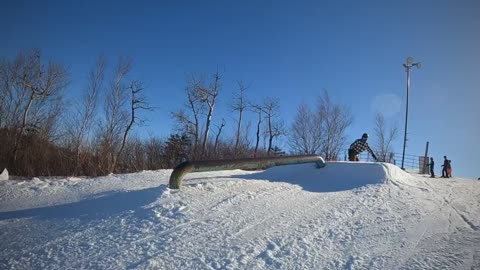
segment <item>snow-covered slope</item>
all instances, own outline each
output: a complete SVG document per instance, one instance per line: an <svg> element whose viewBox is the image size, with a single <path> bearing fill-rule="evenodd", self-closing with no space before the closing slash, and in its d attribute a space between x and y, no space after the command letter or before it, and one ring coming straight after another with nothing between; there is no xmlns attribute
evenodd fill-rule
<svg viewBox="0 0 480 270"><path fill-rule="evenodd" d="M187 175L181 190L169 190L167 186L170 170L150 171L125 175L115 175L99 178L35 179L31 181L17 181L9 180L0 182L0 269L279 269L480 269L480 182L460 179L433 179L420 175L411 175L390 164L335 162L320 170L311 164L283 166L255 172L229 171L194 173Z"/></svg>

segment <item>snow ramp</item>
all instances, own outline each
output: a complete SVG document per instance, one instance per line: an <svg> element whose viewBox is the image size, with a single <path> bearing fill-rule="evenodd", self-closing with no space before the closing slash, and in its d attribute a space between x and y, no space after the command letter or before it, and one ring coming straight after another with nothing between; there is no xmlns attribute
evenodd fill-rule
<svg viewBox="0 0 480 270"><path fill-rule="evenodd" d="M409 174L393 164L376 162L377 163L365 162L327 162L324 168L319 169L313 164L301 164L273 167L261 172L245 175L239 175L234 177L248 179L267 180L273 182L285 182L301 186L305 191L320 192L333 192L354 189L368 185L385 184L392 180L397 181L403 181L412 178Z"/></svg>

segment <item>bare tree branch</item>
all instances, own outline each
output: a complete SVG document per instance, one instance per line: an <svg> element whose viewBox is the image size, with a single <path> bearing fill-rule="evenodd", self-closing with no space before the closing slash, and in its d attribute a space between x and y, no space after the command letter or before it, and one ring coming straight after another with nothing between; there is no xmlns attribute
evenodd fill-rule
<svg viewBox="0 0 480 270"><path fill-rule="evenodd" d="M267 155L270 156L273 148L273 140L278 137L285 134L284 122L278 118L278 116L280 109L279 103L278 99L274 98L266 97L263 103L262 110L265 115L267 128L268 142Z"/></svg>
<svg viewBox="0 0 480 270"><path fill-rule="evenodd" d="M384 162L390 162L390 155L393 151L392 146L393 141L395 140L398 135L398 129L396 125L391 126L387 133L387 128L383 114L377 111L375 119L375 129L374 129L376 140L376 152L378 160Z"/></svg>
<svg viewBox="0 0 480 270"><path fill-rule="evenodd" d="M234 94L233 101L233 102L230 107L231 108L233 112L238 112L238 116L236 132L235 137L235 143L234 152L236 156L238 154L238 150L240 143L241 138L241 134L243 115L244 112L247 107L247 102L245 98L245 92L248 87L244 85L244 83L239 81L238 83L237 81L238 87L238 92Z"/></svg>
<svg viewBox="0 0 480 270"><path fill-rule="evenodd" d="M117 162L124 149L127 139L127 137L134 124L139 120L137 113L139 109L143 109L152 110L145 101L144 97L142 97L140 92L144 90L142 83L138 81L132 81L129 88L131 93L130 114L130 119L124 131L119 151L117 152L116 157L113 162L113 166L112 172L116 168Z"/></svg>
<svg viewBox="0 0 480 270"><path fill-rule="evenodd" d="M300 154L317 154L321 146L323 137L322 132L323 117L318 113L314 113L305 103L301 103L297 109L297 113L290 130L290 145L295 153Z"/></svg>
<svg viewBox="0 0 480 270"><path fill-rule="evenodd" d="M201 101L207 104L208 110L206 119L204 135L202 149L202 157L206 156L206 147L211 123L214 109L219 92L220 88L220 81L221 77L218 71L214 74L212 83L209 88L205 88L200 85L197 89L197 93L201 96Z"/></svg>
<svg viewBox="0 0 480 270"><path fill-rule="evenodd" d="M345 131L352 124L353 119L349 110L348 107L338 104L333 103L330 98L328 92L325 90L318 100L319 104L319 116L322 120L323 128L322 132L323 138L321 150L321 155L328 160L337 160L340 152L345 143Z"/></svg>

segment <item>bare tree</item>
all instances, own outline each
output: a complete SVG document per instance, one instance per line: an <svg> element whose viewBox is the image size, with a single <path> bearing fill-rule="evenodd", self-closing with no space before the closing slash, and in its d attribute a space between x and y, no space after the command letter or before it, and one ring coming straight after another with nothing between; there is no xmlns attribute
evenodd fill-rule
<svg viewBox="0 0 480 270"><path fill-rule="evenodd" d="M10 85L12 82L11 75L12 71L10 67L10 63L3 59L0 59L0 128L4 128L7 124L7 120L9 112L8 106L10 105L8 101L11 97L12 88Z"/></svg>
<svg viewBox="0 0 480 270"><path fill-rule="evenodd" d="M273 146L273 140L281 135L285 134L284 123L281 119L278 119L279 113L280 108L278 99L268 97L264 99L263 106L262 110L265 115L267 128L266 131L268 138L268 142L267 155L270 157Z"/></svg>
<svg viewBox="0 0 480 270"><path fill-rule="evenodd" d="M127 141L127 137L132 128L135 123L142 122L143 120L139 118L137 112L140 110L152 110L152 107L150 107L143 96L141 96L141 92L144 88L141 82L137 81L132 81L130 87L131 98L130 107L130 118L128 123L123 133L122 140L120 146L120 148L117 153L113 161L113 165L111 171L113 172L116 167L118 159L122 153L124 148Z"/></svg>
<svg viewBox="0 0 480 270"><path fill-rule="evenodd" d="M83 97L82 103L77 107L75 119L72 124L71 131L71 135L74 139L73 144L73 149L74 149L76 158L75 163L75 174L78 174L82 160L82 153L84 150L88 134L92 127L97 106L99 93L103 84L106 59L102 54L98 59L95 67L89 74L88 81L88 85L84 94Z"/></svg>
<svg viewBox="0 0 480 270"><path fill-rule="evenodd" d="M319 113L315 113L309 108L307 104L301 103L297 109L296 115L291 127L290 132L290 145L294 152L301 154L317 154L321 146L323 136L322 132L323 116Z"/></svg>
<svg viewBox="0 0 480 270"><path fill-rule="evenodd" d="M252 103L250 106L251 110L257 115L256 130L256 136L254 152L254 157L257 157L258 150L260 141L261 127L262 122L263 118L263 113L262 115L263 109L262 111L262 106L257 104Z"/></svg>
<svg viewBox="0 0 480 270"><path fill-rule="evenodd" d="M203 142L202 149L202 156L206 156L206 147L213 113L220 88L220 80L221 78L218 70L214 75L213 81L210 87L206 88L199 85L198 92L201 101L207 105L207 113L205 126Z"/></svg>
<svg viewBox="0 0 480 270"><path fill-rule="evenodd" d="M31 123L43 123L45 127L51 127L52 122L58 116L58 112L48 110L47 114L42 114L44 108L48 107L52 100L58 100L60 91L64 89L68 83L68 76L66 70L62 65L51 62L45 67L41 62L41 55L39 50L34 50L24 57L22 55L18 60L21 67L20 73L17 74L15 82L17 93L17 101L13 115L17 115L19 111L22 111L22 118L19 131L14 141L13 152L13 156L14 162L17 158L18 149L30 119ZM28 117L33 106L35 118Z"/></svg>
<svg viewBox="0 0 480 270"><path fill-rule="evenodd" d="M186 132L192 136L194 141L194 151L193 156L198 158L197 151L199 142L200 126L201 121L199 116L205 112L205 125L203 131L203 137L201 151L201 157L204 158L206 156L208 139L212 121L213 114L220 89L220 83L221 77L218 71L214 74L212 83L208 86L205 85L204 80L197 78L199 77L192 76L186 91L188 100L186 107L189 112L186 112L182 109L176 112L172 113L173 118L175 119L180 126L181 132L182 133Z"/></svg>
<svg viewBox="0 0 480 270"><path fill-rule="evenodd" d="M326 91L318 98L319 108L319 114L322 120L323 128L322 133L323 137L321 153L326 160L337 160L341 149L345 144L346 139L345 134L346 129L351 125L353 119L349 110L348 107L338 104L333 103L330 98L328 92Z"/></svg>
<svg viewBox="0 0 480 270"><path fill-rule="evenodd" d="M234 153L237 155L241 140L242 121L243 119L243 114L245 110L247 107L247 102L245 98L245 92L247 88L242 82L237 82L238 84L238 92L234 94L233 101L233 102L230 106L233 112L238 112L238 117L236 130L235 139Z"/></svg>
<svg viewBox="0 0 480 270"><path fill-rule="evenodd" d="M225 121L222 117L222 122L220 126L219 128L218 126L218 131L216 135L214 146L214 151L213 151L216 156L218 152L217 153L217 148L219 143L219 139L223 128L225 125Z"/></svg>
<svg viewBox="0 0 480 270"><path fill-rule="evenodd" d="M172 116L177 123L180 133L185 133L189 135L193 140L193 152L192 154L194 158L198 157L198 153L200 138L200 115L204 110L204 104L201 99L197 92L203 83L201 79L196 78L195 76L191 76L189 80L187 88L185 90L187 97L187 101L184 106L187 111L185 109L181 109L175 112L172 112Z"/></svg>
<svg viewBox="0 0 480 270"><path fill-rule="evenodd" d="M376 140L376 154L378 158L378 161L386 162L390 162L389 155L393 152L392 147L392 143L398 135L398 129L396 125L390 127L387 132L387 127L385 121L384 115L377 111L375 119L375 129L374 129Z"/></svg>
<svg viewBox="0 0 480 270"><path fill-rule="evenodd" d="M50 61L46 64L42 63L40 50L31 50L19 54L11 61L7 59L0 60L0 146L0 166L7 166L11 172L20 175L35 174L40 173L47 174L52 171L45 164L53 164L60 161L51 159L48 155L49 151L56 151L51 146L56 134L59 120L61 115L64 111L63 102L63 91L69 83L67 71L63 65Z"/></svg>
<svg viewBox="0 0 480 270"><path fill-rule="evenodd" d="M102 137L101 155L104 159L107 172L113 172L116 161L116 155L120 147L120 139L123 129L128 124L128 112L125 107L128 100L127 88L124 83L125 78L130 71L132 66L132 60L128 58L120 58L118 63L115 68L114 76L110 84L110 89L106 96L105 113L105 122Z"/></svg>
<svg viewBox="0 0 480 270"><path fill-rule="evenodd" d="M12 62L4 59L0 62L0 74L1 84L0 107L1 113L0 124L2 128L15 129L20 128L22 120L22 112L29 95L29 90L22 82L24 76L23 74L32 73L32 65L28 63L33 59L35 59L35 54L39 54L39 50L34 50L26 53L26 54L20 52Z"/></svg>

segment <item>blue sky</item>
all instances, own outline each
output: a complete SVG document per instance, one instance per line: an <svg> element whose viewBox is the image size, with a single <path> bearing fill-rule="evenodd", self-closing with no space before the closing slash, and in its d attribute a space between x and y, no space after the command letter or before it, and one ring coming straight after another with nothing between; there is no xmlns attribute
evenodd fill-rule
<svg viewBox="0 0 480 270"><path fill-rule="evenodd" d="M219 69L224 72L223 88L217 114L228 115L227 105L238 79L251 85L247 93L250 99L259 101L265 96L279 97L283 115L288 124L293 117L297 106L303 101L314 106L316 98L323 90L327 90L334 101L349 106L354 116L354 122L348 130L348 141L354 140L364 132L373 133L375 112L380 109L386 114L388 123L399 125L400 133L395 145L395 152L402 152L405 115L406 75L402 65L408 55L423 64L421 69L412 71L409 116L409 138L407 154L420 155L424 154L426 141L430 141L430 152L437 162L437 175L444 155L452 160L454 175L475 178L480 177L479 154L480 108L480 1L455 1L2 1L0 5L0 57L13 58L21 49L40 48L44 59L53 59L68 66L72 79L67 95L73 101L86 83L87 75L99 54L104 53L112 66L119 56L130 56L135 60L132 76L145 82L148 86L145 93L157 111L148 114L149 124L137 132L144 134L166 136L173 130L169 113L183 105L187 74L210 74ZM233 119L225 119L231 123L227 130L233 130Z"/></svg>

